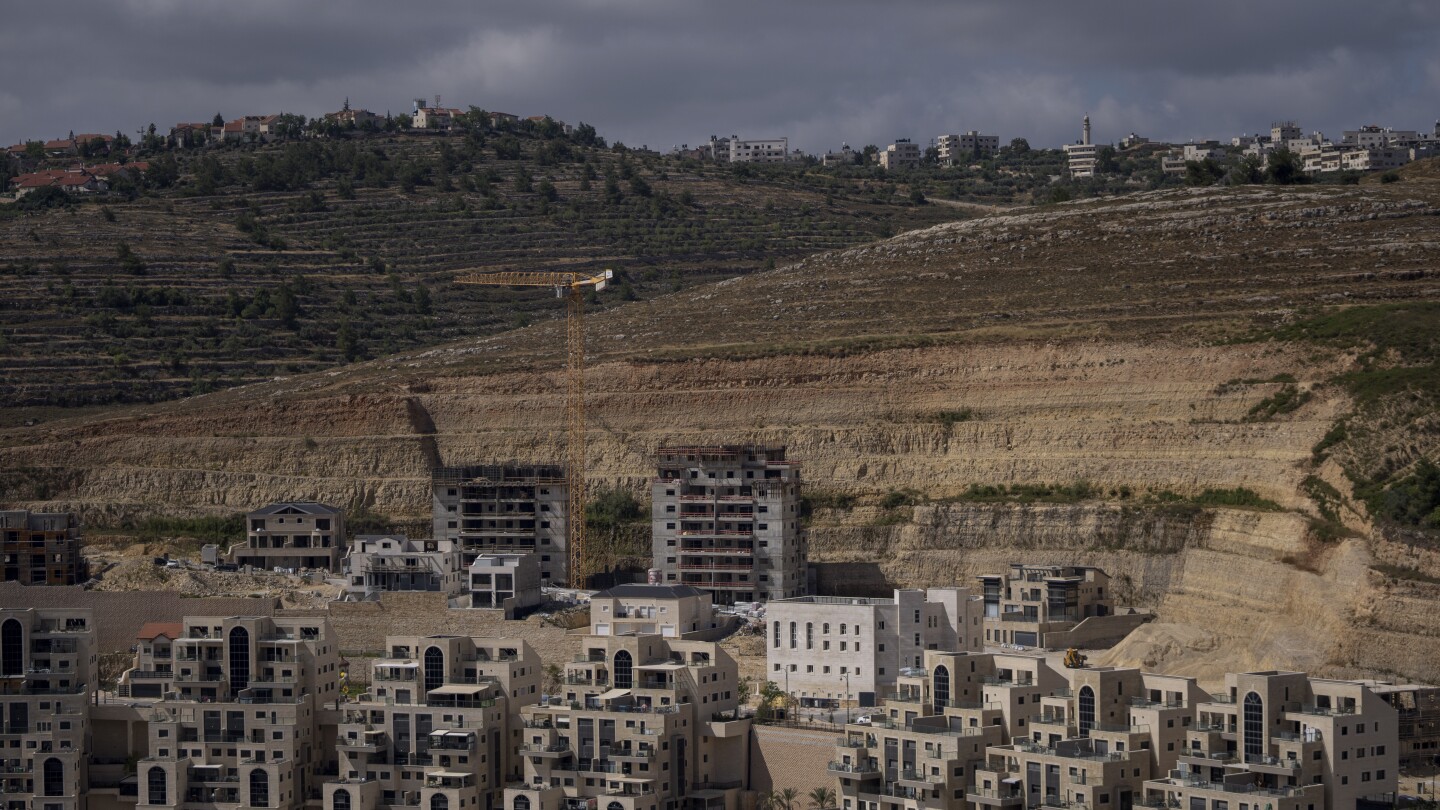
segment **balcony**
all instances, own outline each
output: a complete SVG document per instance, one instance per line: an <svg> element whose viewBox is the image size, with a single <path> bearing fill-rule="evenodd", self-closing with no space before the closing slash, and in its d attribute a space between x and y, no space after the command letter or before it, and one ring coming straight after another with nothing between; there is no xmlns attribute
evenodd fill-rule
<svg viewBox="0 0 1440 810"><path fill-rule="evenodd" d="M881 775L881 770L877 760L869 760L861 763L853 764L832 761L828 763L827 770L844 778L867 779L878 779Z"/></svg>
<svg viewBox="0 0 1440 810"><path fill-rule="evenodd" d="M1296 759L1282 758L1266 755L1246 755L1245 762L1250 769L1289 775L1294 771L1299 771L1301 763Z"/></svg>
<svg viewBox="0 0 1440 810"><path fill-rule="evenodd" d="M1016 790L1001 790L981 788L972 788L967 791L967 795L971 802L981 806L994 807L1023 807L1025 800L1024 794Z"/></svg>
<svg viewBox="0 0 1440 810"><path fill-rule="evenodd" d="M528 755L546 758L562 758L573 755L573 749L571 743L557 743L553 744L528 744L521 746L521 752Z"/></svg>
<svg viewBox="0 0 1440 810"><path fill-rule="evenodd" d="M602 748L602 756L609 759L624 761L652 761L656 755L655 750L647 748L615 748L606 750Z"/></svg>
<svg viewBox="0 0 1440 810"><path fill-rule="evenodd" d="M905 769L899 774L898 783L927 790L943 785L946 777L943 773L931 774L923 770Z"/></svg>

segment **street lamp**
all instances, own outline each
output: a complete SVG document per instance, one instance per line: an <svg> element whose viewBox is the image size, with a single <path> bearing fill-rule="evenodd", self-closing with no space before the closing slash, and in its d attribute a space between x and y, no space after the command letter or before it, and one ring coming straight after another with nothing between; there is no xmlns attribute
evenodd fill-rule
<svg viewBox="0 0 1440 810"><path fill-rule="evenodd" d="M850 699L850 673L847 671L841 676L846 683L845 694L845 717L848 724L850 717L850 709L849 705Z"/></svg>

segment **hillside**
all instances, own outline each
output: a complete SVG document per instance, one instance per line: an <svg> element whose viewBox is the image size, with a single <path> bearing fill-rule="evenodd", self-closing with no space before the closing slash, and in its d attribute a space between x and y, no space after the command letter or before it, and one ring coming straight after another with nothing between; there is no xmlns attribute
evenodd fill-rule
<svg viewBox="0 0 1440 810"><path fill-rule="evenodd" d="M1118 576L1124 597L1157 610L1161 622L1113 659L1207 676L1226 666L1296 666L1333 674L1387 674L1436 680L1440 640L1429 616L1440 593L1440 559L1424 523L1424 457L1435 458L1440 435L1434 400L1440 183L1421 179L1371 186L1172 191L1054 206L948 224L605 310L590 318L590 462L593 479L638 488L647 480L649 454L662 442L782 441L803 461L812 510L812 546L824 589L855 592L965 580L1013 559L1094 562ZM219 514L281 497L316 497L414 520L428 508L427 475L433 465L472 459L555 459L561 452L560 329L548 320L519 330L161 405L2 431L0 464L17 471L2 498L82 510L96 522L161 511Z"/></svg>
<svg viewBox="0 0 1440 810"><path fill-rule="evenodd" d="M130 201L120 197L25 213L0 205L0 398L9 406L83 406L164 400L518 327L552 313L548 291L458 287L451 281L461 269L617 268L621 282L591 303L595 308L645 298L968 214L956 207L913 204L898 192L861 179L750 176L719 167L576 144L565 138L493 133L484 136L392 136L196 150L150 158L154 188Z"/></svg>

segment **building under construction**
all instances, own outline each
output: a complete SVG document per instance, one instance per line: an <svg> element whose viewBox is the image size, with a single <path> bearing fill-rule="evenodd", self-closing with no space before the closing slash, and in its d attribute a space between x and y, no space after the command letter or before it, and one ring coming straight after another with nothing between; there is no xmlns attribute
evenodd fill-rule
<svg viewBox="0 0 1440 810"><path fill-rule="evenodd" d="M785 459L785 447L729 445L712 447L665 447L657 452L658 477L652 482L653 558L664 584L686 584L711 594L715 604L771 600L805 595L808 560L806 537L800 522L800 462Z"/></svg>
<svg viewBox="0 0 1440 810"><path fill-rule="evenodd" d="M569 576L567 536L568 491L564 466L509 463L489 465L465 465L440 468L432 476L434 539L454 541L460 552L462 569L467 569L480 555L498 553L535 553L538 557L542 581L564 586Z"/></svg>
<svg viewBox="0 0 1440 810"><path fill-rule="evenodd" d="M0 557L3 561L2 581L15 581L25 585L73 585L82 583L88 578L81 552L82 539L79 521L72 513L34 513L24 510L0 511Z"/></svg>

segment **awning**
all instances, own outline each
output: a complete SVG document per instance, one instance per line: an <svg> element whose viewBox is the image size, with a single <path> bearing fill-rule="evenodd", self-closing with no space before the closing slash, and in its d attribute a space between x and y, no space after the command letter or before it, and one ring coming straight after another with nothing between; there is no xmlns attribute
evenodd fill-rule
<svg viewBox="0 0 1440 810"><path fill-rule="evenodd" d="M385 662L377 662L374 666L377 668L398 668L417 669L420 665L416 662L399 662L395 663Z"/></svg>
<svg viewBox="0 0 1440 810"><path fill-rule="evenodd" d="M630 694L630 689L612 689L598 696L597 700L604 701L611 701Z"/></svg>
<svg viewBox="0 0 1440 810"><path fill-rule="evenodd" d="M1006 778L1001 780L1003 784L1020 784L1022 780L1018 778Z"/></svg>
<svg viewBox="0 0 1440 810"><path fill-rule="evenodd" d="M654 670L671 671L684 669L685 665L678 662L667 662L644 664L640 665L635 669L644 670Z"/></svg>
<svg viewBox="0 0 1440 810"><path fill-rule="evenodd" d="M434 737L446 737L450 736L463 737L470 737L475 735L476 731L468 731L450 730L446 729L432 731L429 736ZM430 690L433 692L438 690Z"/></svg>
<svg viewBox="0 0 1440 810"><path fill-rule="evenodd" d="M485 685L447 684L434 689L427 690L429 695L476 695L484 693L488 691L489 687Z"/></svg>

